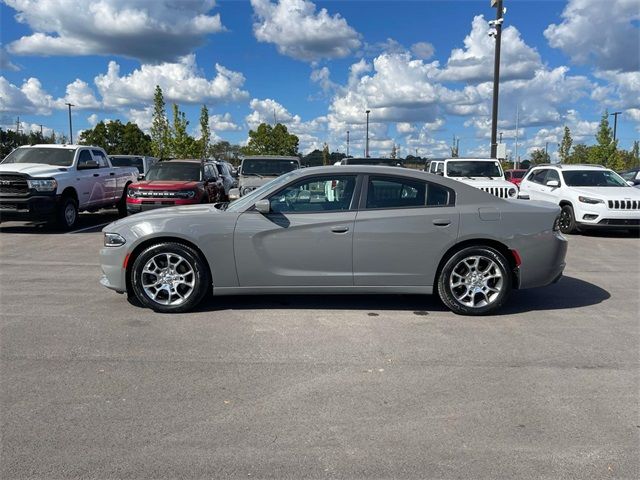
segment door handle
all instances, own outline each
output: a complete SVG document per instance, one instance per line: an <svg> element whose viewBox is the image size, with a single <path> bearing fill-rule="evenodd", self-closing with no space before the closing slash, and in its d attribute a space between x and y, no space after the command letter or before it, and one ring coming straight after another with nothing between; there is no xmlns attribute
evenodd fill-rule
<svg viewBox="0 0 640 480"><path fill-rule="evenodd" d="M94 173L93 176L95 177L99 177L99 174L98 173Z"/></svg>
<svg viewBox="0 0 640 480"><path fill-rule="evenodd" d="M115 172L110 172L110 176L115 176Z"/></svg>
<svg viewBox="0 0 640 480"><path fill-rule="evenodd" d="M452 222L448 219L434 219L432 223L436 226L440 226L444 227L450 225L451 223Z"/></svg>
<svg viewBox="0 0 640 480"><path fill-rule="evenodd" d="M347 226L334 226L330 228L333 233L345 233L349 231L349 227Z"/></svg>

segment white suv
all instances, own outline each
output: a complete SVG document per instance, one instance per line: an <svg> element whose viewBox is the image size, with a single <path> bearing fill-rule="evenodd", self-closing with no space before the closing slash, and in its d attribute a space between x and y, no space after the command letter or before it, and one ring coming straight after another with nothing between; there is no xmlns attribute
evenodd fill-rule
<svg viewBox="0 0 640 480"><path fill-rule="evenodd" d="M516 198L518 193L517 186L506 180L499 161L495 159L465 158L448 158L444 159L435 159L425 166L425 171L453 179L482 190L501 198Z"/></svg>
<svg viewBox="0 0 640 480"><path fill-rule="evenodd" d="M636 229L640 228L640 190L631 187L625 180L612 170L596 165L558 165L546 164L531 168L520 184L520 193L529 195L530 199L551 202L560 206L562 210L560 217L560 228L563 233L571 233L590 227Z"/></svg>

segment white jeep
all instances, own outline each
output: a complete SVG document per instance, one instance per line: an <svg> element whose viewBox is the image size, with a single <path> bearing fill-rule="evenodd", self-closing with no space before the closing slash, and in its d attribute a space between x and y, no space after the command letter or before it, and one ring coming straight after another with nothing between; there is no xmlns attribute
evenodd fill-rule
<svg viewBox="0 0 640 480"><path fill-rule="evenodd" d="M516 198L518 194L518 188L512 183L507 181L499 161L495 159L465 158L434 159L425 167L425 171L451 178L487 192L501 198Z"/></svg>
<svg viewBox="0 0 640 480"><path fill-rule="evenodd" d="M529 195L531 200L539 200L553 203L563 208L560 217L560 228L563 233L572 233L589 228L610 228L633 230L640 228L640 191L632 186L615 172L602 166L590 165L545 164L532 167L520 184L521 193Z"/></svg>
<svg viewBox="0 0 640 480"><path fill-rule="evenodd" d="M139 172L136 167L113 167L108 157L103 149L96 146L43 144L38 145L18 147L0 162L0 221L13 220L56 220L64 229L70 229L76 224L79 210L96 211L102 208L117 206L121 215L126 215L126 192L129 184L136 181Z"/></svg>

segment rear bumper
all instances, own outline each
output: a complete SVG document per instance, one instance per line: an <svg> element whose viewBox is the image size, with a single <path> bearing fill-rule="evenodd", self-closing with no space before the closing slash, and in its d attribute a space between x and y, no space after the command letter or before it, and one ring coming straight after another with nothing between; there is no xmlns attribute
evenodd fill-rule
<svg viewBox="0 0 640 480"><path fill-rule="evenodd" d="M60 201L60 197L56 195L36 195L38 196L20 197L0 197L0 218L3 220L27 220L46 219L55 215Z"/></svg>
<svg viewBox="0 0 640 480"><path fill-rule="evenodd" d="M557 282L561 277L566 266L565 260L568 247L568 242L566 238L558 232L549 232L536 239L535 243L520 252L522 256L522 264L520 267L520 289L532 288L545 286Z"/></svg>

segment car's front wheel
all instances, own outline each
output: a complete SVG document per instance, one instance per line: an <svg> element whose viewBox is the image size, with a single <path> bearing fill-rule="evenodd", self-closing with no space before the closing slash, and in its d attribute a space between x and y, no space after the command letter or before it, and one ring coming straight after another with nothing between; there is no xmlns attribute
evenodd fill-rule
<svg viewBox="0 0 640 480"><path fill-rule="evenodd" d="M493 312L502 306L506 300L512 288L512 281L508 262L502 254L493 248L487 247L466 247L452 255L445 264L438 279L438 292L443 303L456 314L467 315L485 315Z"/></svg>
<svg viewBox="0 0 640 480"><path fill-rule="evenodd" d="M571 205L563 205L559 218L559 227L561 232L565 234L577 233L577 228L575 218L574 211Z"/></svg>
<svg viewBox="0 0 640 480"><path fill-rule="evenodd" d="M178 243L169 242L153 245L144 250L135 260L131 270L131 284L133 293L140 303L158 312L168 313L172 312L176 313L189 311L199 304L208 291L210 284L209 274L204 261L198 252L188 246Z"/></svg>

